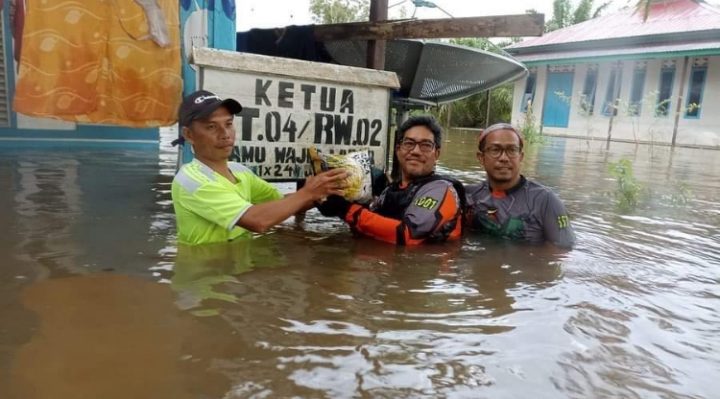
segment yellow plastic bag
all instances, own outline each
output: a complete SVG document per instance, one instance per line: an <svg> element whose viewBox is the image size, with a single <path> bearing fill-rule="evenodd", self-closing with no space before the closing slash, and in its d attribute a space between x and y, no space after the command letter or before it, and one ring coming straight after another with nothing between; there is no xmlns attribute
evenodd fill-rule
<svg viewBox="0 0 720 399"><path fill-rule="evenodd" d="M369 152L367 149L340 155L336 154L325 154L316 148L312 146L309 151L312 162L313 170L315 174L319 173L326 170L337 168L344 168L348 175L345 181L346 186L344 198L351 202L366 203L372 201L372 181L371 172L372 160Z"/></svg>

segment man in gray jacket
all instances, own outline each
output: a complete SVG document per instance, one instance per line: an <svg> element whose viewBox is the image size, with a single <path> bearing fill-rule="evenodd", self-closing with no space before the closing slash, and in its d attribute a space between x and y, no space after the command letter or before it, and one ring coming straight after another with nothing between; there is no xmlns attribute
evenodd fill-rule
<svg viewBox="0 0 720 399"><path fill-rule="evenodd" d="M523 157L523 140L519 132L511 124L499 123L486 128L480 135L478 141L477 157L487 174L487 180L477 185L467 185L466 190L467 205L465 219L469 228L493 236L535 243L549 242L559 247L570 248L574 245L575 237L567 212L561 200L549 188L527 179L521 175L521 164Z"/></svg>

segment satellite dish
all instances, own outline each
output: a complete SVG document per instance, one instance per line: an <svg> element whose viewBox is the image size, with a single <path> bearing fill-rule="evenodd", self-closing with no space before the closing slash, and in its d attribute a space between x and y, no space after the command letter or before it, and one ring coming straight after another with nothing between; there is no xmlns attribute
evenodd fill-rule
<svg viewBox="0 0 720 399"><path fill-rule="evenodd" d="M386 40L385 70L395 72L398 76L401 86L394 99L395 102L423 105L437 105L458 100L492 88L507 82L525 77L529 73L523 64L511 57L473 48L443 43L414 40ZM325 41L324 45L328 53L336 63L349 66L366 67L367 40L342 40L340 41Z"/></svg>

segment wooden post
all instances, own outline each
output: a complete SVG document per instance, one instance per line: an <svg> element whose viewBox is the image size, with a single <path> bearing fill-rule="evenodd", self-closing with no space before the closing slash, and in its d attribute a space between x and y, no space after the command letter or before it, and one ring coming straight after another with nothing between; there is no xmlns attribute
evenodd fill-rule
<svg viewBox="0 0 720 399"><path fill-rule="evenodd" d="M616 72L614 85L613 100L612 102L613 108L609 121L607 137L608 145L611 139L611 135L613 124L614 118L617 113L618 108L619 104L620 85L622 81L623 70L623 66L621 62L616 63Z"/></svg>
<svg viewBox="0 0 720 399"><path fill-rule="evenodd" d="M486 114L485 127L486 129L489 125L489 121L491 105L490 103L491 95L491 90L487 90L486 101L487 105L486 106Z"/></svg>
<svg viewBox="0 0 720 399"><path fill-rule="evenodd" d="M685 88L685 83L688 78L686 77L689 61L689 57L685 55L682 72L679 79L681 79L674 121L673 132L671 144L674 147L676 143L677 133L678 131L679 119L683 109L683 95Z"/></svg>
<svg viewBox="0 0 720 399"><path fill-rule="evenodd" d="M385 40L369 40L367 47L367 67L369 68L383 70L385 66ZM374 22L385 21L388 17L388 0L371 0L370 9L369 22Z"/></svg>
<svg viewBox="0 0 720 399"><path fill-rule="evenodd" d="M519 15L489 16L419 20L411 20L345 23L339 24L313 25L313 32L315 39L319 41L336 40L375 40L439 38L474 37L503 37L526 36L542 36L544 29L544 14L523 14Z"/></svg>

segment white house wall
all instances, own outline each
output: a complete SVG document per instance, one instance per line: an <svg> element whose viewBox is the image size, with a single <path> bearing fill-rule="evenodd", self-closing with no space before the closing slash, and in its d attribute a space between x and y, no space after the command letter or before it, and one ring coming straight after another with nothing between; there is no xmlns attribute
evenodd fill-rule
<svg viewBox="0 0 720 399"><path fill-rule="evenodd" d="M720 57L708 57L708 66L705 85L702 98L702 107L700 111L700 118L696 119L687 119L681 116L677 136L677 143L685 145L703 145L720 146L720 101L717 100L720 98ZM687 93L687 83L690 73L690 68L688 68L688 73L684 78L686 82L686 88L685 93Z"/></svg>
<svg viewBox="0 0 720 399"><path fill-rule="evenodd" d="M680 145L720 147L720 101L714 101L720 94L720 56L707 57L708 65L699 118L686 118L684 109L689 86L689 78L694 57L689 57L689 66L682 77L684 57L661 59L639 60L647 63L642 105L639 116L629 116L627 112L636 60L622 60L622 75L618 114L612 120L611 139L636 142L671 143L680 87L683 86L683 108L679 119L676 143ZM598 76L593 116L584 115L579 105L589 63L576 63L575 67L568 128L547 127L543 129L543 133L553 135L606 139L611 118L602 114L602 110L609 78L614 61L598 62ZM667 116L655 116L655 110L660 83L660 76L662 61L675 60L676 64L670 107L670 111ZM546 93L547 65L538 65L533 110L537 123L542 124L542 111ZM515 83L512 121L517 124L522 124L526 114L519 111L526 83L524 79Z"/></svg>

